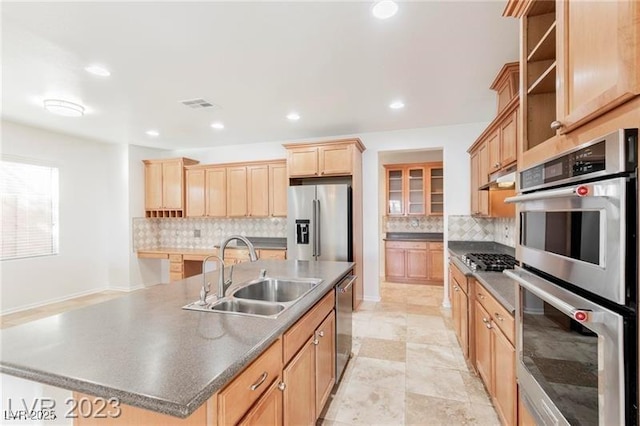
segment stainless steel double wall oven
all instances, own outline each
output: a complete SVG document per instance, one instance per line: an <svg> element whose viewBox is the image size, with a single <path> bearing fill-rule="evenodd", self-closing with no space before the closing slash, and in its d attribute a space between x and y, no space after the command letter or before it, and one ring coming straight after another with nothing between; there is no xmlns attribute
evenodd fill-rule
<svg viewBox="0 0 640 426"><path fill-rule="evenodd" d="M517 308L517 375L522 400L540 424L605 425L637 424L637 289L638 283L637 222L637 129L623 129L580 146L519 173L520 194L506 201L517 203L520 234L515 254L522 266L507 274L520 284Z"/></svg>

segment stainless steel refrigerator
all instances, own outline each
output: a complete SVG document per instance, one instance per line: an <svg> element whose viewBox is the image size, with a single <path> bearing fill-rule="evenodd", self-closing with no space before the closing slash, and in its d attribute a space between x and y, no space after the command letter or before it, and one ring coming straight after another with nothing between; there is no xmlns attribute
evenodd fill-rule
<svg viewBox="0 0 640 426"><path fill-rule="evenodd" d="M329 184L327 185L306 185L289 187L288 196L288 222L287 255L288 259L307 260L319 260L352 261L351 202L351 188L345 184Z"/></svg>

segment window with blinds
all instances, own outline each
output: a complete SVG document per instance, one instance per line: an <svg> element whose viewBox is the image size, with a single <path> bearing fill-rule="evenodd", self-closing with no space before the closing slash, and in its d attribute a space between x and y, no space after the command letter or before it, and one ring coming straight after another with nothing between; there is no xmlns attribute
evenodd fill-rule
<svg viewBox="0 0 640 426"><path fill-rule="evenodd" d="M4 260L39 256L54 255L58 253L58 168L4 159L0 160L0 193L1 197L0 222L1 226L0 233L1 245L0 250L0 260Z"/></svg>

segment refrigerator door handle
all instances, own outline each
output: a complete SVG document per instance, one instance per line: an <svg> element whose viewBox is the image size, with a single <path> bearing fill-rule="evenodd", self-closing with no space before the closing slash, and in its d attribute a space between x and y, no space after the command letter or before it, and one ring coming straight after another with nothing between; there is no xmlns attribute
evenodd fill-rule
<svg viewBox="0 0 640 426"><path fill-rule="evenodd" d="M320 226L321 219L320 221L321 215L321 205L320 200L316 200L316 220L315 224L316 234L316 256L320 257L321 255L321 224Z"/></svg>
<svg viewBox="0 0 640 426"><path fill-rule="evenodd" d="M315 261L315 259L317 255L317 225L318 221L317 212L316 206L317 200L313 199L312 202L313 206L312 211L312 241L313 239L312 246L312 255Z"/></svg>

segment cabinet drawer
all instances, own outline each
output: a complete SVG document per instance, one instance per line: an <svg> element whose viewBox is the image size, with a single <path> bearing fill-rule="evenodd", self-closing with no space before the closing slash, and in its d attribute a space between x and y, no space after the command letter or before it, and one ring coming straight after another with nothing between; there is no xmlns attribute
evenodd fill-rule
<svg viewBox="0 0 640 426"><path fill-rule="evenodd" d="M429 242L429 250L444 250L444 244L441 242Z"/></svg>
<svg viewBox="0 0 640 426"><path fill-rule="evenodd" d="M389 248L412 249L422 249L426 250L428 242L416 241L418 242L402 241L386 241L385 247Z"/></svg>
<svg viewBox="0 0 640 426"><path fill-rule="evenodd" d="M313 335L315 330L334 307L335 303L335 295L333 290L332 290L320 301L284 334L283 349L283 357L285 366L292 357L293 357L309 338Z"/></svg>
<svg viewBox="0 0 640 426"><path fill-rule="evenodd" d="M170 265L170 272L182 272L183 270L183 263L181 262L171 262Z"/></svg>
<svg viewBox="0 0 640 426"><path fill-rule="evenodd" d="M273 344L237 377L218 394L218 424L223 425L228 425L235 424L241 419L254 403L270 386L279 375L282 368L282 340L280 338Z"/></svg>
<svg viewBox="0 0 640 426"><path fill-rule="evenodd" d="M259 258L262 259L268 259L285 260L286 258L286 250L272 250L262 249L260 250L259 251Z"/></svg>
<svg viewBox="0 0 640 426"><path fill-rule="evenodd" d="M170 277L169 275L170 282L178 281L183 279L183 273L181 272L170 272Z"/></svg>
<svg viewBox="0 0 640 426"><path fill-rule="evenodd" d="M515 320L513 316L479 283L477 282L475 288L476 294L476 298L483 307L487 310L493 321L502 331L510 342L513 344L515 335Z"/></svg>
<svg viewBox="0 0 640 426"><path fill-rule="evenodd" d="M170 254L169 257L170 262L182 262L182 255L178 254Z"/></svg>
<svg viewBox="0 0 640 426"><path fill-rule="evenodd" d="M453 263L450 263L450 270L452 275L454 279L462 289L465 293L468 293L468 289L467 278Z"/></svg>

